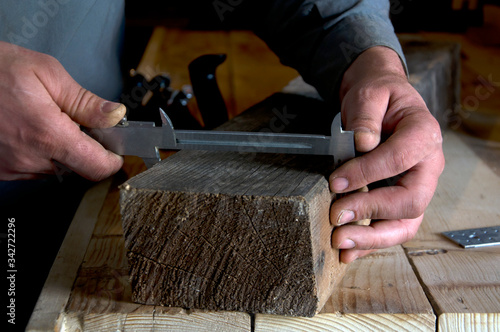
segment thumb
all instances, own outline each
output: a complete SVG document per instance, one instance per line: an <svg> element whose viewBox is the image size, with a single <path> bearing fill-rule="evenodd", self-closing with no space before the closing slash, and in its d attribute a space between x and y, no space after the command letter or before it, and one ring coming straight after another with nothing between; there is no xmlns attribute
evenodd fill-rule
<svg viewBox="0 0 500 332"><path fill-rule="evenodd" d="M381 138L382 123L388 106L388 96L381 96L380 91L369 96L360 96L359 92L350 90L343 98L341 108L345 128L350 131L354 131L354 137L356 150L360 152L368 152L376 148L380 142Z"/></svg>
<svg viewBox="0 0 500 332"><path fill-rule="evenodd" d="M52 98L62 111L69 115L72 120L84 126L92 128L102 128L111 127L115 125L125 116L126 108L123 104L108 101L96 95L79 85L69 74L57 60L53 59L56 62L51 64L50 70L43 70L38 76L50 94Z"/></svg>

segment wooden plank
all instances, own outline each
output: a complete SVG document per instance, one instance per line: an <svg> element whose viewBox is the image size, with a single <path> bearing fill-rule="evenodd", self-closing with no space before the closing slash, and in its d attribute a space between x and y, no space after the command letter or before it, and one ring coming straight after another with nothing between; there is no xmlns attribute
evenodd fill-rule
<svg viewBox="0 0 500 332"><path fill-rule="evenodd" d="M249 31L231 31L229 34L229 52L227 61L231 64L234 107L229 113L231 118L250 108L262 100L270 96L270 94L279 91L293 79L298 76L297 70L281 65L278 57L272 52L262 40Z"/></svg>
<svg viewBox="0 0 500 332"><path fill-rule="evenodd" d="M439 331L481 331L496 332L500 331L500 315L495 315L480 313L447 313L440 315L438 327Z"/></svg>
<svg viewBox="0 0 500 332"><path fill-rule="evenodd" d="M444 136L444 149L447 166L441 178L433 200L428 209L421 227L414 240L405 244L405 248L438 315L440 331L455 331L457 327L464 331L480 331L497 326L500 315L500 247L490 247L465 250L443 237L440 232L446 231L499 225L500 212L498 200L500 196L500 177L491 170L484 162L479 159L463 140L468 139L453 132L446 132Z"/></svg>
<svg viewBox="0 0 500 332"><path fill-rule="evenodd" d="M346 331L365 332L379 331L381 332L392 331L396 332L403 331L435 331L435 323L431 315L409 314L338 314L321 314L311 318L305 317L300 318L296 317L291 317L277 316L270 319L259 315L256 319L256 331L277 332L325 332L329 331L334 332L342 332Z"/></svg>
<svg viewBox="0 0 500 332"><path fill-rule="evenodd" d="M249 332L250 320L250 316L234 312L214 312L192 311L175 308L153 307L141 307L133 312L127 313L127 312L96 314L89 314L85 315L85 320L83 325L81 316L75 313L69 314L64 316L64 328L70 331L100 331L104 332L123 331L149 331L153 330L166 331L199 332L199 331L236 332Z"/></svg>
<svg viewBox="0 0 500 332"><path fill-rule="evenodd" d="M72 286L76 275L83 258L99 212L106 196L106 195L112 181L108 179L95 185L83 196L82 203L77 210L46 281L29 322L25 331L54 331L55 327L59 324L60 313L66 305L69 299Z"/></svg>

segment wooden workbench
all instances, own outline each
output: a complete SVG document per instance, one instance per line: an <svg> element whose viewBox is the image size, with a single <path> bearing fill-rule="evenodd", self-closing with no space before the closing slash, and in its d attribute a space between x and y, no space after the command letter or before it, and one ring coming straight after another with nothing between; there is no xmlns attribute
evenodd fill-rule
<svg viewBox="0 0 500 332"><path fill-rule="evenodd" d="M213 312L140 305L131 302L128 272L119 211L117 186L144 169L142 163L134 158L127 158L122 172L112 178L97 184L85 195L71 225L28 325L27 331L65 330L70 331L145 331L156 330L189 331L398 331L406 330L429 331L465 331L498 330L500 325L500 247L464 250L439 235L444 231L475 227L500 225L500 173L498 166L500 144L473 138L455 131L445 131L444 148L447 165L418 234L410 242L374 253L350 264L341 285L331 296L321 313L312 318L303 318L233 312ZM170 71L173 82L188 83L187 72L173 72L171 68L187 68L187 61L200 54L214 52L229 53L230 65L218 72L222 92L228 102L231 115L235 115L281 88L297 74L293 71L282 67L262 43L246 32L187 33L176 30L157 29L138 70L151 75L159 71ZM170 47L177 40L199 46L187 54L176 54L180 48ZM259 72L271 72L274 79L263 79ZM262 69L256 72L256 62ZM252 53L259 57L250 58Z"/></svg>

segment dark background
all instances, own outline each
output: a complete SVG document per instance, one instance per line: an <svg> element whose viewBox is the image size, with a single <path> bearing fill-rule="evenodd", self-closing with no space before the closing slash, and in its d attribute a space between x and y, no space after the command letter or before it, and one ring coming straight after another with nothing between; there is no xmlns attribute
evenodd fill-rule
<svg viewBox="0 0 500 332"><path fill-rule="evenodd" d="M225 15L225 20L221 22L214 7L215 1L221 1L218 3L227 3L227 0L217 0L202 1L186 0L181 3L158 0L150 0L144 7L144 1L136 0L126 0L126 36L123 66L125 72L137 65L154 26L160 25L177 28L199 30L215 30L244 29L248 28L243 20L237 18L233 19L236 15ZM500 5L500 0L477 0L477 6L470 8L468 1L463 1L463 8L459 10L453 10L452 4L460 0L391 0L391 19L397 33L428 31L436 31L464 33L471 27L480 27L483 23L483 7L489 4ZM242 0L237 7L239 12L246 12L252 14L245 8L246 4L260 0Z"/></svg>

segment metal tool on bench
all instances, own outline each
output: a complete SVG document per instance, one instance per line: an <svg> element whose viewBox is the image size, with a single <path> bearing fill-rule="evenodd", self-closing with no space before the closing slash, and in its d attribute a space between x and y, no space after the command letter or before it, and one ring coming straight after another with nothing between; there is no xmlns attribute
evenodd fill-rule
<svg viewBox="0 0 500 332"><path fill-rule="evenodd" d="M202 129L201 123L191 114L187 105L190 99L195 96L205 129L212 129L220 125L228 120L228 115L226 105L218 86L216 78L216 68L226 60L226 54L205 54L191 61L188 67L189 75L192 86L184 85L182 89L176 90L170 85L171 80L168 74L161 73L148 80L145 76L133 69L130 72L130 77L126 80L120 100L127 108L127 119L133 121L154 121L158 127L161 123L161 118L158 111L159 108L163 109L177 129Z"/></svg>
<svg viewBox="0 0 500 332"><path fill-rule="evenodd" d="M500 226L491 226L493 227L488 227L468 229L452 231L445 232L441 233L450 240L458 244L466 249L473 248L491 246L495 246L500 245Z"/></svg>
<svg viewBox="0 0 500 332"><path fill-rule="evenodd" d="M115 127L103 129L83 129L87 133L99 142L107 149L121 155L134 155L142 158L147 166L149 167L160 161L159 149L172 150L180 150L184 149L195 150L227 151L246 152L327 155L333 156L335 167L355 156L354 135L353 131L346 131L342 129L340 113L335 116L331 126L331 136L302 134L293 134L258 132L246 132L199 130L175 130L170 120L161 108L160 113L162 125L157 127L154 122L128 121L124 119Z"/></svg>

